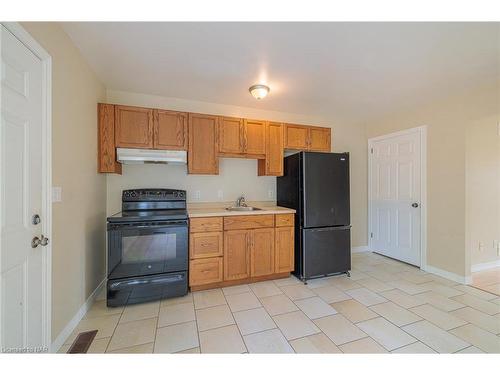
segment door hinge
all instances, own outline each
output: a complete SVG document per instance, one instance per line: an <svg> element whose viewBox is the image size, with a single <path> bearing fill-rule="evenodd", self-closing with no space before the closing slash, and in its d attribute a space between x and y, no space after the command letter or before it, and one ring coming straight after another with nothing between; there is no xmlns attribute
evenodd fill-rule
<svg viewBox="0 0 500 375"><path fill-rule="evenodd" d="M373 148L371 148L371 154L373 154Z"/></svg>
<svg viewBox="0 0 500 375"><path fill-rule="evenodd" d="M373 238L373 232L370 233L370 238Z"/></svg>

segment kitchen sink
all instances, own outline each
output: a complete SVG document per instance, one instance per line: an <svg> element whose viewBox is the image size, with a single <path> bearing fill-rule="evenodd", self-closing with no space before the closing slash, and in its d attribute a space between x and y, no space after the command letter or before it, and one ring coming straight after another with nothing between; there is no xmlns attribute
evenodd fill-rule
<svg viewBox="0 0 500 375"><path fill-rule="evenodd" d="M261 210L263 209L255 207L247 206L234 206L232 207L227 207L226 210L231 211L256 211Z"/></svg>

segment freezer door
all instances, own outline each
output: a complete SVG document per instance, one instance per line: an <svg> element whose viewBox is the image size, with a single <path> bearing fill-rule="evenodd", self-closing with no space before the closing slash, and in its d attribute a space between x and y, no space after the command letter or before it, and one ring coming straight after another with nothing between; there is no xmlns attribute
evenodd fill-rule
<svg viewBox="0 0 500 375"><path fill-rule="evenodd" d="M308 228L350 225L349 169L349 153L325 153L305 152L303 159L303 204L304 216L303 227Z"/></svg>
<svg viewBox="0 0 500 375"><path fill-rule="evenodd" d="M342 227L333 227L310 229L303 229L303 235L302 239L303 243L302 249L303 253L303 278L307 279L330 274L349 271L351 267L350 227L349 225Z"/></svg>

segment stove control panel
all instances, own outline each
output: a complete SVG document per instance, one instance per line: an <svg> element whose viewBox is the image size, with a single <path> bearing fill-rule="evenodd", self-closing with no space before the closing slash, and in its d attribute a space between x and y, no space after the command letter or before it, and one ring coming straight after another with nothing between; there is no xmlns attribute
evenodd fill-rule
<svg viewBox="0 0 500 375"><path fill-rule="evenodd" d="M124 190L122 193L122 202L153 201L186 201L186 191L182 190L166 189L133 189L131 190Z"/></svg>

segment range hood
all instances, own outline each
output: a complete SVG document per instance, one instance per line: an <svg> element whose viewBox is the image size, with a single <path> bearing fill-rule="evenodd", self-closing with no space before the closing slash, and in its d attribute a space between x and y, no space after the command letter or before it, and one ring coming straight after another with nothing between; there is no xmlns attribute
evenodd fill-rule
<svg viewBox="0 0 500 375"><path fill-rule="evenodd" d="M155 150L143 149L121 148L117 148L117 161L123 164L143 164L147 163L160 164L186 164L187 160L187 151L171 150Z"/></svg>

